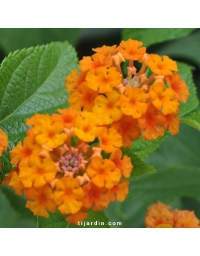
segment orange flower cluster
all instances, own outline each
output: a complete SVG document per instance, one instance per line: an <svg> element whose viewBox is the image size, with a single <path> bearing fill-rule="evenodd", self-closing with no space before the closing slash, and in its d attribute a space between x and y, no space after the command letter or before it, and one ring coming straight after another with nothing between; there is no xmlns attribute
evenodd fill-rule
<svg viewBox="0 0 200 256"><path fill-rule="evenodd" d="M49 217L49 212L55 212L57 208L62 215L66 215L66 221L76 224L80 221L88 217L88 210L91 209L98 211L108 207L109 203L116 200L123 201L126 197L128 193L129 182L127 180L133 168L130 158L122 155L120 148L121 144L121 137L116 134L113 128L107 130L103 127L97 127L98 122L95 118L93 113L81 112L68 107L68 109L58 109L59 114L36 114L31 118L26 120L26 124L30 127L24 140L19 142L10 152L11 162L15 167L4 181L3 184L7 184L14 189L16 194L20 195L24 194L27 199L26 207L30 209L35 215ZM99 138L99 143L94 145L88 142L96 139L96 133ZM106 160L102 155L102 149L108 154ZM98 128L100 129L97 133Z"/></svg>
<svg viewBox="0 0 200 256"><path fill-rule="evenodd" d="M195 215L193 211L183 210L173 210L172 211L171 206L165 204L161 202L156 202L158 203L153 204L148 207L145 220L145 224L147 228L199 228L200 226L200 221Z"/></svg>
<svg viewBox="0 0 200 256"><path fill-rule="evenodd" d="M113 131L117 134L121 135L123 147L130 147L134 141L141 135L144 140L151 140L156 139L164 135L165 130L168 129L172 135L177 134L179 130L180 118L178 118L179 108L181 102L185 103L190 95L185 81L181 79L180 75L177 73L178 69L176 62L172 60L167 56L160 57L159 55L146 53L146 49L140 41L130 39L123 41L117 46L105 46L92 49L95 53L90 57L88 56L79 61L80 73L76 70L72 70L70 74L66 78L66 90L70 93L68 101L71 107L80 111L85 111L93 113L101 120L100 124L108 129L112 127Z"/></svg>

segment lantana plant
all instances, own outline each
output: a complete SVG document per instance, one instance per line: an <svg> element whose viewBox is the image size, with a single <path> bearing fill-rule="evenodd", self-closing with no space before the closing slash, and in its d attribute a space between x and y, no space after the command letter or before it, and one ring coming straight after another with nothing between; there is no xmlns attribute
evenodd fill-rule
<svg viewBox="0 0 200 256"><path fill-rule="evenodd" d="M144 157L158 147L167 136L174 136L179 133L181 121L199 130L198 110L190 114L198 105L193 84L182 76L183 72L179 72L179 66L184 70L183 66L168 56L150 53L144 43L136 38L129 37L114 45L105 45L94 48L91 56L84 56L81 60L77 61L73 47L68 43L53 43L43 46L34 47L11 53L2 63L0 75L3 79L0 91L1 109L0 152L1 160L1 182L3 187L11 187L17 195L26 199L25 207L29 209L38 220L38 227L79 227L85 221L90 228L93 222L102 227L99 223L105 223L104 227L109 227L110 220L106 215L110 205L121 204L134 192L134 179L143 175L154 175L155 169L144 161ZM147 227L190 227L194 226L177 224L182 213L176 212L170 212L169 207L159 202L148 209L145 223ZM165 210L171 220L162 222L159 214ZM195 222L195 227L199 227L198 219L194 216ZM139 152L138 145L142 145L143 149Z"/></svg>

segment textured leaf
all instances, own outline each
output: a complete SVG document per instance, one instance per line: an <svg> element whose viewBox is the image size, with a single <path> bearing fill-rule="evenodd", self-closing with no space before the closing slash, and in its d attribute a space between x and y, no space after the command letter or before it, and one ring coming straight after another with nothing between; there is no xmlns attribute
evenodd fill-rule
<svg viewBox="0 0 200 256"><path fill-rule="evenodd" d="M65 221L66 217L62 215L58 212L54 213L51 213L49 218L39 217L38 218L38 227L41 228L99 228L109 228L111 224L108 218L105 213L106 212L100 211L95 212L91 210L89 212L89 217L84 221L80 222L80 225L77 226L69 223Z"/></svg>
<svg viewBox="0 0 200 256"><path fill-rule="evenodd" d="M40 228L66 228L68 224L69 223L66 223L65 219L66 217L62 215L58 212L54 213L50 213L50 217L49 218L39 217L38 218L38 223L37 227Z"/></svg>
<svg viewBox="0 0 200 256"><path fill-rule="evenodd" d="M166 136L166 135L158 139L149 141L144 140L140 137L139 139L135 140L132 146L131 145L131 150L139 157L142 159L144 159L146 157L156 149L162 143Z"/></svg>
<svg viewBox="0 0 200 256"><path fill-rule="evenodd" d="M193 28L127 28L122 31L122 37L125 41L126 40L130 38L137 40L142 41L146 47L151 45L167 41L180 38L185 36L189 34L194 30L196 30Z"/></svg>
<svg viewBox="0 0 200 256"><path fill-rule="evenodd" d="M131 159L132 165L134 166L133 170L131 174L131 178L136 178L143 175L156 172L153 166L151 166L147 164L141 159L136 155L135 155L131 149L122 149L123 155L126 155L130 157Z"/></svg>
<svg viewBox="0 0 200 256"><path fill-rule="evenodd" d="M0 45L6 54L7 54L16 50L30 47L40 45L46 44L50 43L54 41L64 41L68 40L68 42L74 45L75 45L79 37L81 30L80 28L1 28L0 31Z"/></svg>
<svg viewBox="0 0 200 256"><path fill-rule="evenodd" d="M200 130L200 108L199 108L194 112L193 112L189 115L186 116L181 119L182 121L182 123L186 124L192 127L198 129L196 130Z"/></svg>
<svg viewBox="0 0 200 256"><path fill-rule="evenodd" d="M145 213L148 206L153 203L159 200L168 203L175 200L177 202L173 205L179 209L180 197L189 197L200 198L200 165L199 150L200 132L188 126L182 124L181 126L180 133L174 137L168 136L158 149L149 156L145 161L149 164L154 166L157 172L152 175L145 175L136 179L131 179L130 190L127 198L122 204L116 203L112 204L106 212L112 221L112 216L115 216L115 220L122 221L122 227L142 227L144 222Z"/></svg>
<svg viewBox="0 0 200 256"><path fill-rule="evenodd" d="M0 79L1 83L0 94L0 126L9 136L9 149L13 148L16 143L23 138L27 129L25 125L25 119L37 113L50 113L55 112L57 108L62 108L67 107L67 93L65 89L64 82L65 78L73 68L77 68L77 63L78 61L73 47L66 42L64 43L52 43L48 45L39 46L21 50L10 54L3 62L0 69ZM9 161L4 160L3 172L7 172L11 169L7 164Z"/></svg>

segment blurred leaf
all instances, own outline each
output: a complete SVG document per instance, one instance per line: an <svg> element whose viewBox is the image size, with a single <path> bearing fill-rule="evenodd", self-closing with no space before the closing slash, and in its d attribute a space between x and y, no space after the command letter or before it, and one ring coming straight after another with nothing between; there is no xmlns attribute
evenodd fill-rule
<svg viewBox="0 0 200 256"><path fill-rule="evenodd" d="M24 197L16 195L12 189L6 186L1 190L6 197L10 204L16 212L17 212L23 216L23 218L26 218L34 220L36 224L36 218L30 210L25 207L26 203L26 199Z"/></svg>
<svg viewBox="0 0 200 256"><path fill-rule="evenodd" d="M192 63L197 65L200 66L200 57L199 59L200 53L200 29L198 29L188 36L184 38L179 39L172 42L169 42L157 48L157 53L159 54L163 54L171 56L174 58L186 61L189 61L189 63Z"/></svg>
<svg viewBox="0 0 200 256"><path fill-rule="evenodd" d="M196 28L127 28L122 31L122 38L125 40L131 38L135 40L142 41L145 47L155 44L171 40L180 38L185 36L191 33Z"/></svg>
<svg viewBox="0 0 200 256"><path fill-rule="evenodd" d="M16 50L26 48L33 46L41 45L46 44L57 41L67 41L72 44L75 45L79 37L81 30L80 28L1 28L0 31L0 45L6 54L7 54Z"/></svg>
<svg viewBox="0 0 200 256"><path fill-rule="evenodd" d="M65 221L66 217L66 216L61 215L58 211L55 213L50 213L50 218L38 217L38 228L99 228L108 228L110 227L109 222L109 220L105 213L106 212L100 211L95 212L91 210L87 212L89 212L89 217L84 221L80 222L80 225L77 226L69 223Z"/></svg>
<svg viewBox="0 0 200 256"><path fill-rule="evenodd" d="M199 108L194 112L193 112L189 115L185 117L182 117L182 123L186 124L198 130L200 130L200 108Z"/></svg>
<svg viewBox="0 0 200 256"><path fill-rule="evenodd" d="M184 116L197 108L199 104L199 101L197 95L197 90L195 85L193 81L193 77L192 73L193 67L183 63L177 62L179 70L178 72L183 80L185 80L186 84L187 84L190 95L186 103L187 104L181 103L180 107L180 111L179 115L180 117Z"/></svg>
<svg viewBox="0 0 200 256"><path fill-rule="evenodd" d="M106 211L109 217L113 216L117 221L121 220L123 224L123 227L137 227L142 225L147 207L151 204L159 200L166 203L172 200L178 200L182 197L189 197L200 198L200 165L199 150L200 132L188 126L182 124L181 126L180 133L174 137L168 136L158 149L148 157L145 161L149 164L154 166L157 172L152 175L145 175L136 179L131 179L130 190L127 198L122 204L114 204Z"/></svg>
<svg viewBox="0 0 200 256"><path fill-rule="evenodd" d="M106 210L106 212L112 223L113 222L121 222L121 227L124 228L144 228L144 220L146 216L146 211L148 207L151 203L147 203L147 202L142 200L134 201L130 200L128 195L126 200L122 203L118 202L112 203L109 206ZM182 204L181 203L181 199L179 198L171 198L169 199L164 199L162 202L166 204L170 205L174 208L181 209Z"/></svg>
<svg viewBox="0 0 200 256"><path fill-rule="evenodd" d="M182 209L185 209L190 211L194 211L196 216L197 216L198 219L200 219L200 199L189 197L183 197L181 200L182 205Z"/></svg>
<svg viewBox="0 0 200 256"><path fill-rule="evenodd" d="M1 189L0 191L0 203L1 207L0 214L0 228L36 228L36 220L34 220L30 218L25 217L20 213L14 210L13 209L5 195L3 193Z"/></svg>
<svg viewBox="0 0 200 256"><path fill-rule="evenodd" d="M130 157L131 159L132 165L134 166L133 170L131 174L131 178L136 178L143 175L156 172L153 166L151 166L147 164L141 159L136 155L134 153L132 149L126 148L127 149L122 149L123 155L126 155Z"/></svg>
<svg viewBox="0 0 200 256"><path fill-rule="evenodd" d="M36 113L50 113L55 112L57 108L62 108L67 107L67 94L64 83L65 78L73 68L77 68L77 58L73 47L66 42L64 43L52 43L48 45L33 47L19 51L19 50L9 55L3 62L0 69L0 78L1 82L0 95L0 126L9 136L9 149L13 148L16 143L23 138L27 129L25 122L26 118L33 116ZM9 161L4 160L3 172L9 172L10 168L7 164Z"/></svg>

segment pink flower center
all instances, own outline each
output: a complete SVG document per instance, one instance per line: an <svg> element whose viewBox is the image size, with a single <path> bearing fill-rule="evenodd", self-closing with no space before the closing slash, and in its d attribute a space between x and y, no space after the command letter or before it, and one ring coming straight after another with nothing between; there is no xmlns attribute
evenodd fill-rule
<svg viewBox="0 0 200 256"><path fill-rule="evenodd" d="M60 160L59 161L60 169L64 171L77 172L79 169L79 165L80 165L82 160L84 159L82 155L82 153L79 153L73 154L70 153L64 156L61 156Z"/></svg>
<svg viewBox="0 0 200 256"><path fill-rule="evenodd" d="M140 87L140 80L139 76L135 75L132 77L130 76L123 80L123 83L125 87Z"/></svg>

